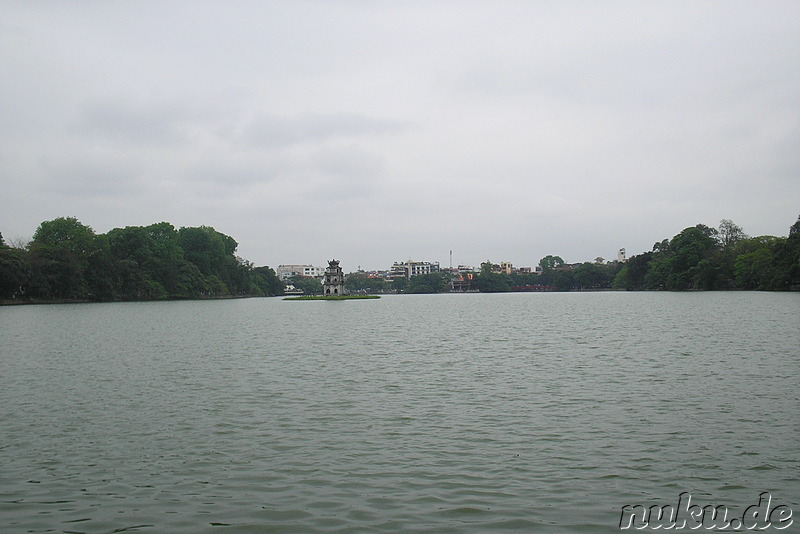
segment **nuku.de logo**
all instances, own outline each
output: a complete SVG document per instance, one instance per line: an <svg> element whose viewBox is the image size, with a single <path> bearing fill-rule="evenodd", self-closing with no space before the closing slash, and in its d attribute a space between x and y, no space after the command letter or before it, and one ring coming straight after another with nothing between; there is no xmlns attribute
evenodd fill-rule
<svg viewBox="0 0 800 534"><path fill-rule="evenodd" d="M679 495L677 507L670 504L645 506L641 504L622 506L619 526L621 530L635 529L694 530L700 529L726 531L760 531L772 528L780 531L793 525L792 510L788 505L775 505L769 492L761 492L758 503L747 507L741 514L735 514L724 505L710 505L700 506L692 503L691 493L684 492Z"/></svg>

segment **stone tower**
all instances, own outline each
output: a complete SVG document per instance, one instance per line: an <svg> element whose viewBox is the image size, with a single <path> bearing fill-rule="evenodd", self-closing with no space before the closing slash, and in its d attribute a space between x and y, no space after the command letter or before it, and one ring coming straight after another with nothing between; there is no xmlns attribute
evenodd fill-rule
<svg viewBox="0 0 800 534"><path fill-rule="evenodd" d="M329 260L329 265L324 274L323 293L326 296L339 296L344 294L344 276L338 260Z"/></svg>

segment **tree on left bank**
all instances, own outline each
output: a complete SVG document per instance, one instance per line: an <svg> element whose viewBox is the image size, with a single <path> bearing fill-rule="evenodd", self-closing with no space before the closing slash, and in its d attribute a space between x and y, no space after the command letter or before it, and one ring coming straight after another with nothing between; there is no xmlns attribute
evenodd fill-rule
<svg viewBox="0 0 800 534"><path fill-rule="evenodd" d="M21 301L76 300L146 300L238 296L267 296L283 294L283 287L272 269L266 266L256 268L249 262L237 259L234 254L238 245L234 239L208 227L177 229L169 223L163 222L145 226L117 228L100 235L73 217L61 217L39 225L30 244L24 248L10 247L0 240L0 299Z"/></svg>

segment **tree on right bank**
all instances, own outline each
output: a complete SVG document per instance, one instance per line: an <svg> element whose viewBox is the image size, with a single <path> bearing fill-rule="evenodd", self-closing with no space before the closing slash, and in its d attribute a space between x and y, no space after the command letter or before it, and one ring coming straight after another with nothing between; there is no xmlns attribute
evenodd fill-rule
<svg viewBox="0 0 800 534"><path fill-rule="evenodd" d="M716 229L700 224L685 229L671 239L655 243L651 251L630 258L616 276L612 284L615 289L638 290L708 290L731 289L768 290L800 290L800 218L791 226L787 237L764 236L748 237L741 228L730 220L724 219Z"/></svg>

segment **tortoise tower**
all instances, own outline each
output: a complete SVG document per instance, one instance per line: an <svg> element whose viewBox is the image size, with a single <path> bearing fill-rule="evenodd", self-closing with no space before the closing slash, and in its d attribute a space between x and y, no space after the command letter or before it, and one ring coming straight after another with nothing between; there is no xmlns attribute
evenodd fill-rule
<svg viewBox="0 0 800 534"><path fill-rule="evenodd" d="M325 296L339 296L344 294L344 279L343 272L338 260L329 260L329 265L324 274L323 292Z"/></svg>

